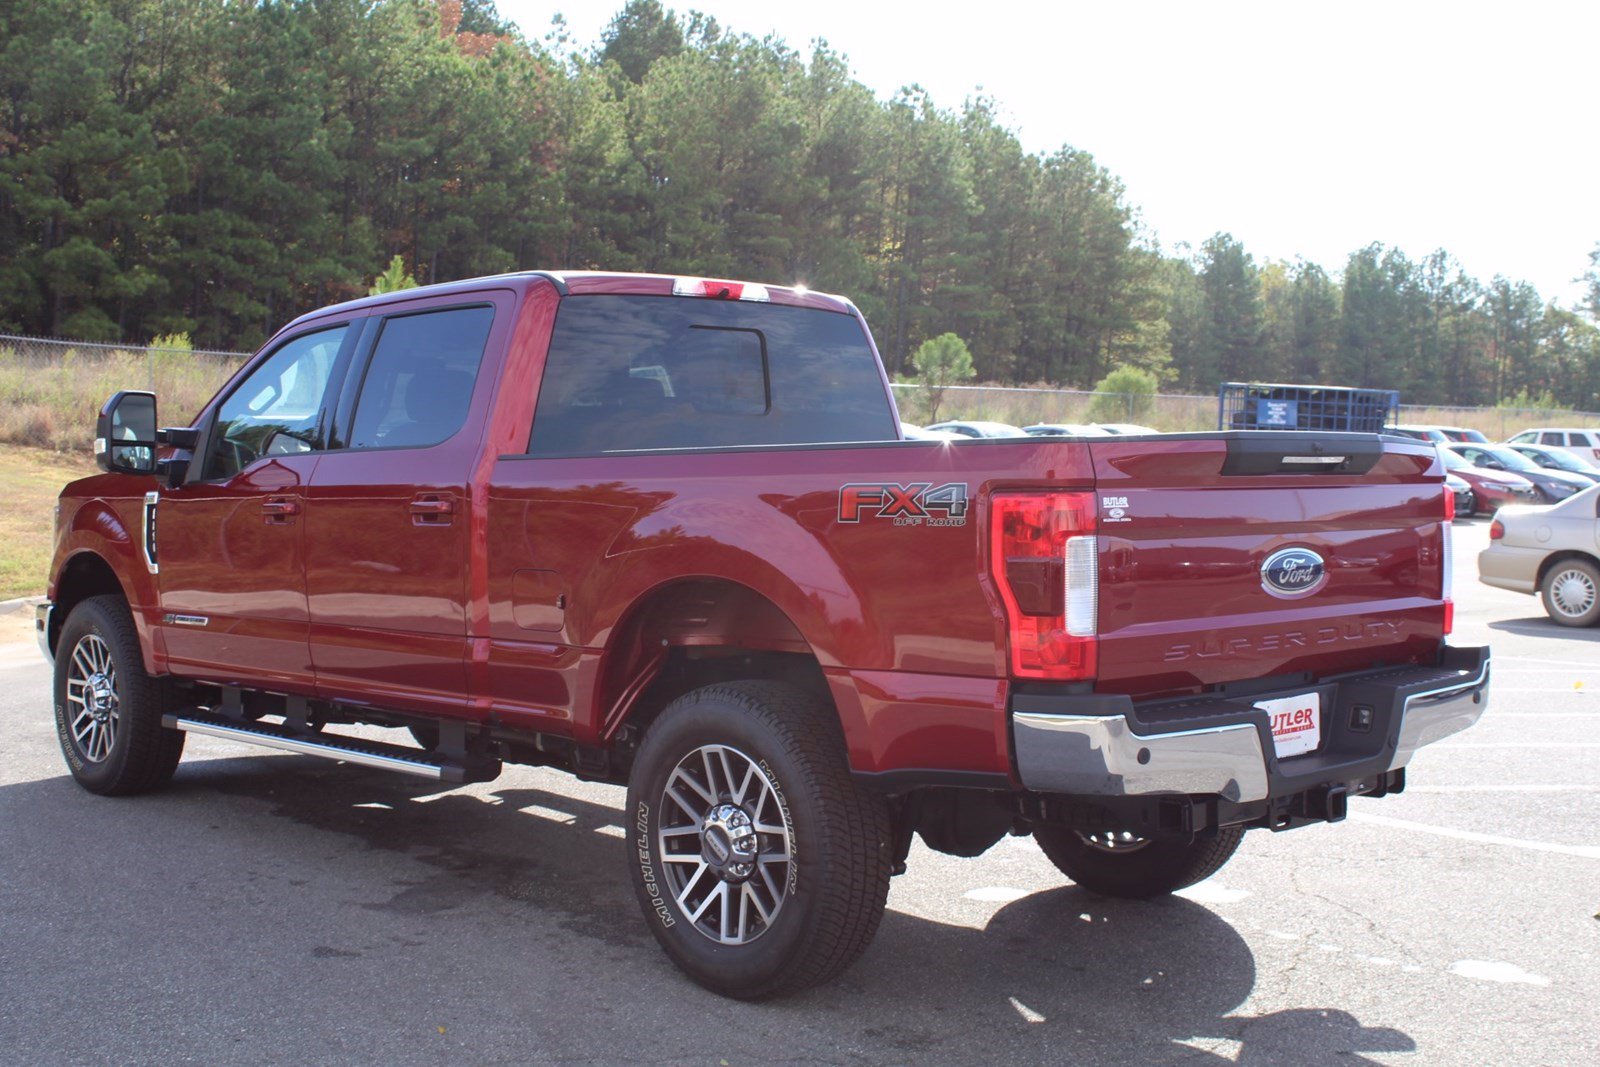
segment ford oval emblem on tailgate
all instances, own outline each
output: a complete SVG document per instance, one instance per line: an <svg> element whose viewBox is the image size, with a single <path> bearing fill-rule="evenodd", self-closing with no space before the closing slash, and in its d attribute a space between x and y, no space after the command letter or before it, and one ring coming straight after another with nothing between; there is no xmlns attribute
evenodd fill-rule
<svg viewBox="0 0 1600 1067"><path fill-rule="evenodd" d="M1310 595L1322 587L1328 577L1324 558L1310 549L1297 547L1278 550L1267 557L1261 568L1263 588L1271 595L1281 598L1296 598Z"/></svg>

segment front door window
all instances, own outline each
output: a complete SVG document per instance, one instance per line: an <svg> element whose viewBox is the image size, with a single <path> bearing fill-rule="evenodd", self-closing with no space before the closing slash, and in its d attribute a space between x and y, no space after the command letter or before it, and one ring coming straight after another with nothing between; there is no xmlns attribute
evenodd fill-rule
<svg viewBox="0 0 1600 1067"><path fill-rule="evenodd" d="M324 449L322 416L325 395L348 325L342 325L290 339L243 379L219 408L204 475L207 480L229 479L261 457L300 454Z"/></svg>

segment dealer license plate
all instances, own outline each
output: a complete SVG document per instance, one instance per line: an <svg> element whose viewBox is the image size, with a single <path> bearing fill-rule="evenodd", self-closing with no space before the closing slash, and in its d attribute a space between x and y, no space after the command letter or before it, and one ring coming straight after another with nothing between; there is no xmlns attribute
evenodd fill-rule
<svg viewBox="0 0 1600 1067"><path fill-rule="evenodd" d="M1280 759L1313 752L1320 744L1321 722L1320 693L1311 693L1254 702L1255 706L1269 714L1276 754Z"/></svg>

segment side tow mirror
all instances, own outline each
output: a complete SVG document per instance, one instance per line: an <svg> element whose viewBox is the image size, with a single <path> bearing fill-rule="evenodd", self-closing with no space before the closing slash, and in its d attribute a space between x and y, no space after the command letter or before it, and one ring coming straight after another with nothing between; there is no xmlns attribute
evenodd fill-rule
<svg viewBox="0 0 1600 1067"><path fill-rule="evenodd" d="M119 391L108 400L98 415L94 448L96 462L100 468L109 472L143 475L153 474L156 470L157 422L155 394L142 391Z"/></svg>
<svg viewBox="0 0 1600 1067"><path fill-rule="evenodd" d="M164 427L157 431L158 443L170 446L173 450L170 455L157 461L157 471L164 476L169 488L176 488L182 485L186 479L193 459L193 451L198 446L199 430L191 427Z"/></svg>

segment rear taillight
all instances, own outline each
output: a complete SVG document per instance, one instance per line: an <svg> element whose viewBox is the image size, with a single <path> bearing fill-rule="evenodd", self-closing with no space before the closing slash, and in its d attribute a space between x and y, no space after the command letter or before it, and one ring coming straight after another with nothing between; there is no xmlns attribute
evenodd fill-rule
<svg viewBox="0 0 1600 1067"><path fill-rule="evenodd" d="M1499 519L1494 519L1491 523L1489 529L1489 538L1492 540L1498 540L1504 538L1505 529L1503 524Z"/></svg>
<svg viewBox="0 0 1600 1067"><path fill-rule="evenodd" d="M1089 492L997 493L991 499L990 559L992 573L1007 616L1011 673L1018 677L1057 680L1083 680L1095 677L1098 600L1098 550L1094 496Z"/></svg>
<svg viewBox="0 0 1600 1067"><path fill-rule="evenodd" d="M1444 502L1443 519L1440 531L1442 542L1441 565L1441 593L1443 605L1442 620L1442 633L1447 636L1453 632L1454 608L1452 595L1453 591L1453 520L1455 516L1455 501L1453 492L1447 484L1443 493Z"/></svg>

